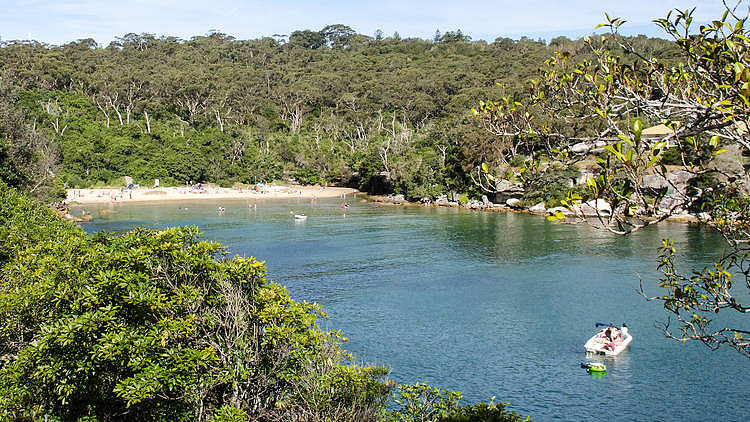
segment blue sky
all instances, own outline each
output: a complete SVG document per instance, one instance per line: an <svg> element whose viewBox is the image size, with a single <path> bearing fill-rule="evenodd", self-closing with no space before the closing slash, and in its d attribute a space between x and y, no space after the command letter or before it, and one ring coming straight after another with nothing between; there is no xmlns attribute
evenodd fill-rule
<svg viewBox="0 0 750 422"><path fill-rule="evenodd" d="M437 28L443 32L459 29L476 39L493 40L499 36L515 38L525 35L534 38L550 39L558 34L573 38L593 33L596 25L604 20L603 12L628 20L626 27L629 33L660 34L650 20L663 16L671 9L697 7L696 17L699 22L718 18L724 10L720 0L632 0L628 1L532 0L493 0L479 2L432 0L301 1L157 0L0 0L0 37L3 41L28 38L57 45L83 38L92 38L105 46L117 37L130 32L177 36L185 39L217 30L241 39L252 39L275 34L287 34L298 29L318 30L328 24L343 23L363 34L372 35L378 28L388 35L397 31L403 37L431 38ZM742 7L747 7L748 0L742 0Z"/></svg>

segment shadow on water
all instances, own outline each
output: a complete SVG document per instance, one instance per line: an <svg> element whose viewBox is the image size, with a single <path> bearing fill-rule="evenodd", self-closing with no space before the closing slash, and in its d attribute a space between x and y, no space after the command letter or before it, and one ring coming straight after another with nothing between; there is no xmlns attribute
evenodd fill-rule
<svg viewBox="0 0 750 422"><path fill-rule="evenodd" d="M259 201L253 209L244 201L225 201L226 213L217 216L215 204L200 203L174 204L149 204L115 207L116 214L107 215L84 227L89 231L123 231L137 225L156 227L197 224L208 239L220 241L234 253L266 260L269 277L288 286L294 297L320 302L331 317L321 325L343 330L350 341L345 347L363 361L387 365L398 382L426 381L442 387L462 391L468 401L485 400L493 396L537 420L742 420L750 409L745 393L750 387L750 366L735 351L710 352L700 344L679 344L665 340L655 323L665 317L661 308L636 294L639 277L656 293L656 256L663 237L674 239L684 268L698 268L715 260L724 247L720 237L709 231L666 223L623 237L589 227L551 223L542 218L525 215L485 213L443 208L392 207L354 202L345 217L337 200L320 200L316 203L302 202ZM609 368L605 375L592 376L580 367L583 343L593 334L595 321L627 322L635 338L630 348L620 356L603 360ZM307 214L305 222L295 222L289 211Z"/></svg>

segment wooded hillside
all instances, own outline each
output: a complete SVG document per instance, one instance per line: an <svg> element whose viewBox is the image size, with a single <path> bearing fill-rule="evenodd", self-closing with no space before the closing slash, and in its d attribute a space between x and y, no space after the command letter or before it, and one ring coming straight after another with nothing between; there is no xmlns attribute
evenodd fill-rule
<svg viewBox="0 0 750 422"><path fill-rule="evenodd" d="M11 156L2 170L30 188L49 186L84 187L97 184L119 184L125 174L146 185L156 178L175 185L191 181L214 182L224 185L290 179L303 183L339 183L374 192L402 192L409 198L420 198L452 190L470 193L476 189L466 173L492 153L486 146L492 136L471 118L469 110L481 101L504 92L522 91L544 60L559 50L581 59L589 51L582 40L573 41L561 36L548 43L525 38L473 42L459 31L436 35L434 40L360 35L344 25L331 25L319 31L296 31L286 39L237 40L221 32L185 39L130 33L103 48L89 38L54 47L33 42L6 42L0 45L0 111L5 110L0 132L5 140L0 153ZM638 36L631 41L656 58L675 54L672 42Z"/></svg>

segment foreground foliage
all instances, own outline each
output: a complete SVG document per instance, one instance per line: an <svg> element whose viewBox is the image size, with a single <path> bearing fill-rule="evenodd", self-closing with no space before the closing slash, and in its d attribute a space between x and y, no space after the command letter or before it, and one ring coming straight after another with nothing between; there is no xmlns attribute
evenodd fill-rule
<svg viewBox="0 0 750 422"><path fill-rule="evenodd" d="M264 265L252 258L228 257L219 243L200 241L195 227L154 231L138 229L121 236L101 235L89 237L78 228L56 220L54 214L4 187L0 195L2 260L0 303L0 391L0 407L5 418L37 419L52 416L68 420L92 415L98 419L179 420L206 420L223 415L241 415L243 419L270 420L292 416L310 420L313 415L342 415L344 419L373 419L380 411L390 389L385 368L353 366L340 348L337 334L320 331L315 322L323 313L315 304L293 302L282 285L266 282Z"/></svg>
<svg viewBox="0 0 750 422"><path fill-rule="evenodd" d="M292 300L283 286L267 281L263 263L252 258L230 257L220 244L200 240L198 230L190 227L161 230L136 229L122 235L98 234L89 237L80 228L58 218L55 213L0 182L0 418L10 420L53 420L344 421L397 420L403 415L418 421L459 420L517 421L519 416L492 402L459 407L460 394L423 385L399 387L400 397L389 409L388 404L394 385L384 367L357 365L341 347L342 338L338 332L320 331L316 321L325 315L317 305ZM430 395L430 404L426 406L421 399Z"/></svg>

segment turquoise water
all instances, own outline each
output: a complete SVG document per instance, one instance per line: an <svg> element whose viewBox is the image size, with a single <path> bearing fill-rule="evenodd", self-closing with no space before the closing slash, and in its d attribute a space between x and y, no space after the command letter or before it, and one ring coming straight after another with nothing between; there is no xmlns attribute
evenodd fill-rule
<svg viewBox="0 0 750 422"><path fill-rule="evenodd" d="M550 223L539 217L441 208L394 207L354 201L344 217L338 200L286 202L266 200L250 211L245 201L222 201L226 214L216 215L217 203L202 202L171 203L114 206L117 212L84 225L87 231L123 231L135 226L158 227L196 224L208 239L220 241L236 254L266 260L269 278L288 286L294 298L319 302L330 315L323 327L341 329L350 340L345 346L363 362L383 364L392 370L392 379L402 383L425 381L444 388L462 391L467 403L495 396L497 401L509 402L511 409L538 420L598 421L603 420L746 420L750 410L750 361L729 349L712 352L699 343L682 344L665 339L656 324L666 318L658 303L649 303L636 293L640 276L653 294L657 294L656 253L662 238L674 238L684 264L696 266L713 261L724 247L719 237L709 231L668 223L623 238L589 227ZM582 345L593 333L595 321L627 322L634 339L629 350L616 357L604 359L608 372L594 378L578 366L585 358ZM293 221L290 211L309 215L305 222ZM97 217L96 207L86 207Z"/></svg>

